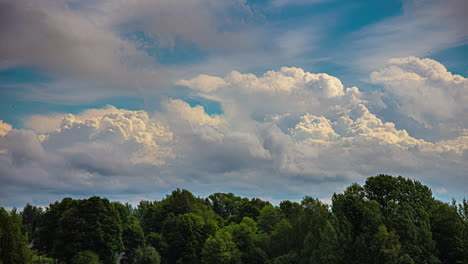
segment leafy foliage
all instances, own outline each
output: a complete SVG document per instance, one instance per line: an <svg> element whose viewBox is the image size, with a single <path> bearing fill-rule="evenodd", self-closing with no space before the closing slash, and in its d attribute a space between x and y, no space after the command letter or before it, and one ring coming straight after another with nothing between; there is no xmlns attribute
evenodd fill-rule
<svg viewBox="0 0 468 264"><path fill-rule="evenodd" d="M77 255L72 258L71 263L72 264L99 264L99 258L94 252L87 250L85 251L79 252Z"/></svg>
<svg viewBox="0 0 468 264"><path fill-rule="evenodd" d="M161 258L158 252L153 247L149 246L145 246L136 250L135 255L135 259L134 264L160 264L161 262Z"/></svg>
<svg viewBox="0 0 468 264"><path fill-rule="evenodd" d="M0 207L0 263L4 264L11 263L22 263L27 264L32 262L32 255L27 245L27 239L25 235L21 232L21 220L20 216L16 212L14 209L10 214L4 208Z"/></svg>
<svg viewBox="0 0 468 264"><path fill-rule="evenodd" d="M257 198L250 199L237 196L231 193L215 193L205 199L197 197L188 191L177 189L160 201L141 201L137 207L94 197L84 200L64 199L51 205L45 210L27 204L20 215L0 209L0 264L11 263L31 263L31 253L27 247L28 237L40 254L55 258L64 263L114 263L116 257L123 254L122 264L179 263L218 263L222 264L255 263L277 264L282 263L306 264L361 263L402 264L468 263L468 202L448 204L435 200L430 189L419 182L400 177L379 175L368 179L364 185L352 184L342 193L332 195L332 205L325 205L317 199L307 196L300 202L282 201L277 207Z"/></svg>

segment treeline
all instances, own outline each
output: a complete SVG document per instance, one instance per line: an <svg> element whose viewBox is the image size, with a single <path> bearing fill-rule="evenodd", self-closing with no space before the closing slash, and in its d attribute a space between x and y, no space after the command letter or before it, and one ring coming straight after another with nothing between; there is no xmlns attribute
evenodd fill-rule
<svg viewBox="0 0 468 264"><path fill-rule="evenodd" d="M137 207L97 197L81 200L67 198L52 204L44 210L27 204L21 212L0 210L0 264L32 263L33 256L46 256L59 263L87 264L100 263L132 263L138 264L165 263L205 263L209 264L262 263L280 264L285 263L309 264L362 263L428 264L437 263L468 263L468 202L448 204L434 199L430 189L418 182L401 177L379 175L367 179L364 186L353 184L342 193L333 195L331 207L307 195L300 203L285 201L276 206L256 198L252 199L243 198L230 193L215 193L206 198L196 197L187 190L176 190L160 201L141 201Z"/></svg>

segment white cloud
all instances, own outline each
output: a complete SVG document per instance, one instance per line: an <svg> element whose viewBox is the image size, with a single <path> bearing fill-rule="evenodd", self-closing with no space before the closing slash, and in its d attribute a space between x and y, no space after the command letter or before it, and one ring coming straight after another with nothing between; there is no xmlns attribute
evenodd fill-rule
<svg viewBox="0 0 468 264"><path fill-rule="evenodd" d="M3 120L0 120L0 136L5 136L12 128L13 127L9 124L3 122Z"/></svg>
<svg viewBox="0 0 468 264"><path fill-rule="evenodd" d="M77 115L31 116L26 122L31 130L9 130L0 137L0 148L5 150L0 155L0 174L4 183L2 189L14 186L27 190L31 182L49 190L77 192L106 192L111 190L118 195L123 195L130 190L138 194L152 192L165 192L174 187L188 188L195 191L213 189L266 195L270 194L328 196L342 186L379 173L399 174L439 186L443 184L448 191L459 191L468 183L466 161L468 138L465 134L432 143L409 135L406 130L397 128L394 123L382 121L365 106L367 95L355 87L345 88L339 79L329 75L308 73L298 68L283 68L279 71L270 71L260 76L233 72L224 77L204 76L178 83L190 86L194 94L218 100L223 110L220 115L209 115L203 106L192 106L181 100L169 100L153 116L144 111L130 111L109 106L102 109L91 109ZM419 70L421 65L414 69L401 66L398 75L384 71L374 74L376 79L390 82L404 78L411 81L429 78ZM443 78L451 82L453 76L436 71L431 78Z"/></svg>
<svg viewBox="0 0 468 264"><path fill-rule="evenodd" d="M223 86L227 83L221 78L213 76L210 76L202 74L190 80L183 80L176 82L177 85L186 86L199 91L207 93L217 90Z"/></svg>
<svg viewBox="0 0 468 264"><path fill-rule="evenodd" d="M468 125L468 119L466 114L468 110L468 80L462 76L450 73L443 65L436 61L429 59L421 59L414 57L406 57L408 58L391 59L383 69L373 72L370 77L371 81L378 84L382 84L388 92L387 96L395 97L399 103L401 112L430 128L438 127L439 130L445 130L446 135L452 134L459 135Z"/></svg>
<svg viewBox="0 0 468 264"><path fill-rule="evenodd" d="M428 0L406 0L402 2L402 14L386 18L374 24L368 25L358 31L351 33L350 37L345 41L346 47L343 47L344 54L339 52L339 56L352 57L348 60L343 62L354 67L367 70L374 69L386 62L389 58L412 56L423 56L450 48L467 44L468 30L468 20L466 19L468 11L466 1L462 0L448 0L444 1Z"/></svg>

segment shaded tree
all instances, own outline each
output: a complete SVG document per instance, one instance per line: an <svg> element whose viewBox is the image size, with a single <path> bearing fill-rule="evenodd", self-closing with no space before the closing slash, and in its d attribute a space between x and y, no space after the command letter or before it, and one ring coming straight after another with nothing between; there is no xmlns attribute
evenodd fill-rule
<svg viewBox="0 0 468 264"><path fill-rule="evenodd" d="M202 263L211 264L236 264L241 263L240 253L229 232L227 232L224 230L219 230L214 236L210 236L206 241L203 248L202 253Z"/></svg>
<svg viewBox="0 0 468 264"><path fill-rule="evenodd" d="M81 251L90 250L96 253L104 263L112 263L115 252L123 250L122 235L122 228L119 215L112 204L108 200L97 197L92 197L85 200L73 200L66 198L62 202L51 205L44 215L45 221L40 231L41 250L48 255L63 261L69 262L73 257Z"/></svg>
<svg viewBox="0 0 468 264"><path fill-rule="evenodd" d="M280 220L279 210L276 207L269 205L263 207L258 218L258 226L264 231L270 233L278 223Z"/></svg>
<svg viewBox="0 0 468 264"><path fill-rule="evenodd" d="M43 212L42 208L34 206L33 206L28 203L23 209L20 213L22 223L23 231L23 232L27 234L28 240L30 242L32 242L37 235L36 232L40 224L41 219Z"/></svg>
<svg viewBox="0 0 468 264"><path fill-rule="evenodd" d="M463 221L459 215L457 209L445 203L438 202L434 207L431 217L431 222L432 234L435 241L439 259L444 263L463 263Z"/></svg>
<svg viewBox="0 0 468 264"><path fill-rule="evenodd" d="M150 246L146 246L136 250L135 255L135 259L134 264L160 264L161 262L161 258L157 250Z"/></svg>
<svg viewBox="0 0 468 264"><path fill-rule="evenodd" d="M17 214L15 208L10 214L2 207L0 207L0 262L5 264L10 263L20 263L25 264L32 263L32 256L30 251L27 245L27 238L23 234L21 230L22 226L20 216Z"/></svg>
<svg viewBox="0 0 468 264"><path fill-rule="evenodd" d="M94 252L88 250L80 252L72 258L71 263L72 264L99 264L99 257Z"/></svg>

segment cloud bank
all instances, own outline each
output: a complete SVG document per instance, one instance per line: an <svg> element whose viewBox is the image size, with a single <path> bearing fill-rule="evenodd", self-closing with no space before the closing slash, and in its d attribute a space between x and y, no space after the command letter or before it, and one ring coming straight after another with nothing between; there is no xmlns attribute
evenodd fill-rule
<svg viewBox="0 0 468 264"><path fill-rule="evenodd" d="M178 81L177 85L188 87L195 95L220 102L222 113L209 115L203 106L190 104L180 99L169 99L157 112L131 111L108 106L102 109L90 109L77 115L66 114L34 115L25 120L26 129L14 129L4 122L0 122L0 150L1 204L18 203L9 199L13 193L23 201L47 201L64 195L109 194L122 198L157 196L177 187L189 188L197 192L231 191L273 198L311 195L319 197L328 197L343 186L379 173L391 173L417 178L447 192L463 192L468 183L467 149L468 141L466 111L467 87L465 78L448 72L442 64L432 60L409 57L390 60L386 66L371 74L371 80L382 85L401 106L401 113L426 125L426 130L451 131L441 134L439 140L432 142L418 138L390 122L383 120L369 110L374 97L356 87L345 87L338 78L322 73L309 73L300 68L288 67L258 75L234 71L222 77L206 75Z"/></svg>

